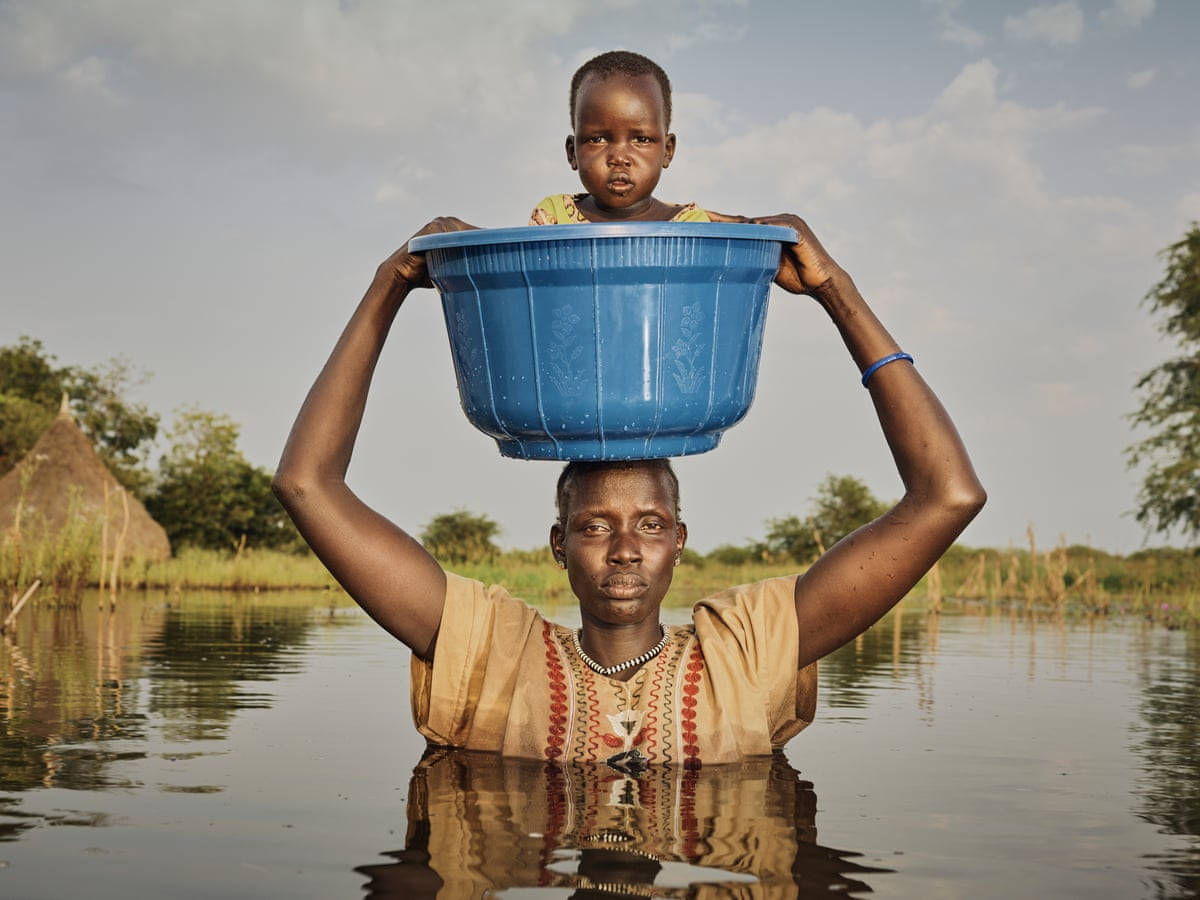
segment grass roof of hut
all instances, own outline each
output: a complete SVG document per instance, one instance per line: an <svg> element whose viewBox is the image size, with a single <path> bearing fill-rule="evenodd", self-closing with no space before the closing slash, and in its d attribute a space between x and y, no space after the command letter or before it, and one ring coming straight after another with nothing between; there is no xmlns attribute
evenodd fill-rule
<svg viewBox="0 0 1200 900"><path fill-rule="evenodd" d="M59 531L71 516L82 517L103 524L107 510L110 551L118 535L124 530L123 555L162 559L170 556L170 545L165 531L150 515L139 501L124 491L72 417L65 398L57 416L25 457L0 479L0 533L15 526L19 507L21 533L36 539L43 533Z"/></svg>

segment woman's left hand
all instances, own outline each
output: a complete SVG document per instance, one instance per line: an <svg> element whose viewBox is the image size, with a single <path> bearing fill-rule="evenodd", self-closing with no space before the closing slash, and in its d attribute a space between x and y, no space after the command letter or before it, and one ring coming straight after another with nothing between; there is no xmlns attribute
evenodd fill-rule
<svg viewBox="0 0 1200 900"><path fill-rule="evenodd" d="M816 291L836 277L846 275L819 242L805 221L798 216L787 214L758 217L734 216L708 211L711 221L722 222L773 225L788 227L796 231L798 239L796 243L785 246L774 282L791 293L814 295Z"/></svg>

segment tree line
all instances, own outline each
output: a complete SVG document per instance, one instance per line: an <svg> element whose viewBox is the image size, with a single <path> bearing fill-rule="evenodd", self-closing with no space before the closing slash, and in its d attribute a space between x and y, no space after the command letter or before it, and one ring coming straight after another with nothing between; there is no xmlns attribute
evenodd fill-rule
<svg viewBox="0 0 1200 900"><path fill-rule="evenodd" d="M129 393L144 382L146 376L125 360L117 359L93 368L60 365L39 340L24 335L16 344L0 347L0 476L8 472L26 455L53 420L65 393L74 417L118 482L141 502L166 531L174 549L190 546L212 549L228 549L246 546L298 551L305 545L270 489L271 471L252 465L238 448L239 428L228 416L195 408L180 409L165 436L170 448L152 465L150 459L160 433L161 416L129 398Z"/></svg>
<svg viewBox="0 0 1200 900"><path fill-rule="evenodd" d="M291 550L303 549L304 543L270 490L271 472L248 462L238 448L239 428L228 416L193 408L180 411L167 434L170 449L151 467L149 458L159 434L160 416L127 397L145 378L125 360L117 359L97 367L60 366L39 340L23 336L15 345L0 347L0 476L9 470L26 454L53 419L65 392L78 423L119 482L143 503L166 530L173 545L219 549L246 545ZM1193 222L1180 240L1163 249L1164 277L1143 298L1163 335L1175 342L1177 354L1144 374L1133 387L1142 405L1128 417L1134 427L1148 432L1125 450L1129 467L1145 468L1134 514L1150 533L1181 533L1193 542L1200 533L1200 223ZM807 514L768 520L763 538L717 548L707 556L725 564L789 560L805 564L852 530L882 513L888 506L852 475L830 475L822 482ZM495 559L500 526L486 516L461 510L433 517L420 536L437 558L449 563Z"/></svg>
<svg viewBox="0 0 1200 900"><path fill-rule="evenodd" d="M705 559L725 565L740 565L757 562L793 562L805 566L847 534L885 512L892 505L875 497L866 484L853 476L829 474L821 483L804 516L795 515L767 520L765 535L760 539L748 539L744 544L723 544L704 556L685 549L685 560L696 564ZM443 564L492 562L502 554L495 541L501 530L500 525L487 516L464 509L435 516L420 533L421 542Z"/></svg>

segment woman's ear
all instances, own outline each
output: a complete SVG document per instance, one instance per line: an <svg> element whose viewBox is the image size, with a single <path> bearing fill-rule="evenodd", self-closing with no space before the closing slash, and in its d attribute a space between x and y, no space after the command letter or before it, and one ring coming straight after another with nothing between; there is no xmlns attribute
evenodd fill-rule
<svg viewBox="0 0 1200 900"><path fill-rule="evenodd" d="M572 170L578 170L578 160L577 162L574 134L571 134L566 137L565 144L565 148L568 162Z"/></svg>
<svg viewBox="0 0 1200 900"><path fill-rule="evenodd" d="M564 542L564 533L560 524L556 522L551 527L549 535L549 545L555 560L560 568L565 568L566 556Z"/></svg>
<svg viewBox="0 0 1200 900"><path fill-rule="evenodd" d="M686 544L687 536L688 532L686 524L681 521L677 523L677 534L676 538L677 552L681 554Z"/></svg>

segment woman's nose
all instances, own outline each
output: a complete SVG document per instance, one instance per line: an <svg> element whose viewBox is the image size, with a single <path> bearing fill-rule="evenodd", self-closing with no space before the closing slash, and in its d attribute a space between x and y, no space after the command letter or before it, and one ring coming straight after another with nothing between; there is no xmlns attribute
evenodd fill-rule
<svg viewBox="0 0 1200 900"><path fill-rule="evenodd" d="M623 565L641 561L642 556L640 551L640 547L634 535L630 534L616 533L613 537L609 550L609 557L611 562Z"/></svg>

